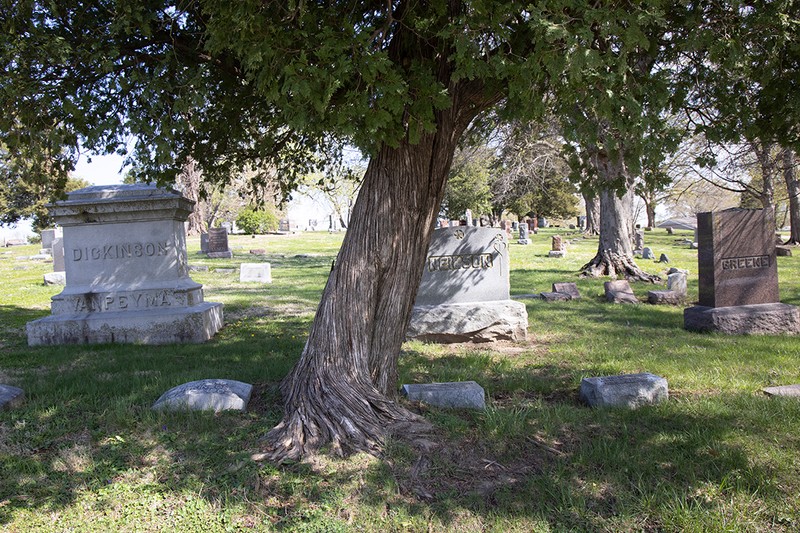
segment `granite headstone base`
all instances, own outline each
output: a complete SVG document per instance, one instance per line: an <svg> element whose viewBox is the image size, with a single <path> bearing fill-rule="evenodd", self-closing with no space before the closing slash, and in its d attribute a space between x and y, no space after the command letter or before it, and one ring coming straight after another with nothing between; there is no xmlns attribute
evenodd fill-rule
<svg viewBox="0 0 800 533"><path fill-rule="evenodd" d="M668 398L668 384L666 379L649 373L641 373L587 378L582 379L580 387L580 396L582 400L592 407L620 407L633 408L658 403Z"/></svg>
<svg viewBox="0 0 800 533"><path fill-rule="evenodd" d="M443 343L474 342L490 342L500 340L520 341L527 338L528 317L526 308L523 303L510 300L437 305L435 306L414 306L406 338Z"/></svg>
<svg viewBox="0 0 800 533"><path fill-rule="evenodd" d="M175 343L200 343L211 339L223 325L223 307L221 303L203 302L195 306L165 309L150 309L139 311L124 311L66 314L53 315L27 323L28 346L70 344L120 343L164 344Z"/></svg>
<svg viewBox="0 0 800 533"><path fill-rule="evenodd" d="M402 394L412 401L421 401L434 406L449 408L460 408L485 409L485 391L480 385L473 381L454 382L423 384L403 384L401 390Z"/></svg>
<svg viewBox="0 0 800 533"><path fill-rule="evenodd" d="M693 306L684 310L684 328L689 331L706 332L717 332L734 335L745 334L772 334L776 335L800 333L800 313L797 307L781 303L770 303L725 307L719 307Z"/></svg>

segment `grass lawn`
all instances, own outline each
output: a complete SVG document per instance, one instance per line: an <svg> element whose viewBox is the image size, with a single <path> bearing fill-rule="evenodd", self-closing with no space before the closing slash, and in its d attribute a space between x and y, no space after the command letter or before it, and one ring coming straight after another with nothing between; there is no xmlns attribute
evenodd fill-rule
<svg viewBox="0 0 800 533"><path fill-rule="evenodd" d="M434 422L440 446L422 458L400 441L389 441L383 459L360 455L342 460L323 455L280 467L248 459L259 450L259 438L279 420L282 406L275 387L298 357L342 236L317 233L288 236L231 237L232 260L210 260L198 254L199 239L189 239L189 263L211 267L191 275L204 286L206 300L225 303L225 328L207 344L155 346L113 345L26 347L25 323L49 314L49 299L62 288L42 286L42 277L52 266L19 258L37 253L38 245L0 250L0 381L26 390L24 405L0 413L0 531L48 531L577 531L797 531L800 527L800 400L767 398L760 392L764 386L800 383L800 338L770 336L734 337L683 331L681 307L605 304L601 279L579 280L574 272L594 255L598 241L564 231L573 242L565 259L547 258L553 228L532 236L532 246L511 245L511 293L524 294L548 291L554 281L576 281L584 299L552 303L528 299L529 333L528 342L449 346L407 342L400 360L401 382L475 380L487 390L489 408L484 412L440 410L423 405L410 406ZM577 392L581 377L645 371L668 378L670 401L634 411L589 409L578 402ZM155 413L149 408L162 392L182 382L214 376L256 384L248 413ZM697 252L678 242L691 233L646 232L645 245L670 256L670 266L689 269L689 302L697 299ZM800 306L800 257L778 257L782 302ZM271 262L274 283L265 286L238 283L238 272L215 271L258 260ZM634 290L643 302L652 285L634 284ZM651 273L664 272L666 265L639 261ZM267 249L265 257L248 254L254 247Z"/></svg>

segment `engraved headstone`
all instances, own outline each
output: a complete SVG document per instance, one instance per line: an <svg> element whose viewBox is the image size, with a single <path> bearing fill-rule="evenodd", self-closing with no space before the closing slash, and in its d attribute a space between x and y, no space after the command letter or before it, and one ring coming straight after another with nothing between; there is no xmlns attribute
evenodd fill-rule
<svg viewBox="0 0 800 533"><path fill-rule="evenodd" d="M507 233L501 229L463 226L434 230L407 335L411 338L444 342L485 341L500 339L524 339L527 333L527 313L524 304L509 299L509 257Z"/></svg>
<svg viewBox="0 0 800 533"><path fill-rule="evenodd" d="M779 296L774 234L774 215L772 209L742 209L736 208L718 212L701 213L697 214L699 246L698 259L699 305L684 310L684 328L695 331L717 331L730 334L788 333L793 334L800 332L800 315L797 308L779 303Z"/></svg>
<svg viewBox="0 0 800 533"><path fill-rule="evenodd" d="M222 304L204 302L202 286L189 278L185 238L184 223L193 208L193 203L174 191L139 184L129 185L94 186L70 192L67 199L50 205L52 217L64 228L65 269L67 285L62 292L51 299L51 316L26 324L29 345L100 343L107 342L157 344L180 342L202 342L211 338L222 325Z"/></svg>
<svg viewBox="0 0 800 533"><path fill-rule="evenodd" d="M232 258L233 255L229 248L228 239L228 230L224 226L219 228L210 228L208 234L208 244L207 253L209 258Z"/></svg>
<svg viewBox="0 0 800 533"><path fill-rule="evenodd" d="M200 238L200 249L201 253L207 253L208 251L208 233L201 233Z"/></svg>

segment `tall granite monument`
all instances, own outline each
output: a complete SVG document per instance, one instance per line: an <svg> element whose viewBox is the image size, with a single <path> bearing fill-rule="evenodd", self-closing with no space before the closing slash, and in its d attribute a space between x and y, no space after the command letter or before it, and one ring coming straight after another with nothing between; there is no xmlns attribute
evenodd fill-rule
<svg viewBox="0 0 800 533"><path fill-rule="evenodd" d="M461 226L434 230L407 335L411 338L440 342L484 342L504 339L521 340L526 338L528 319L524 304L510 300L508 237L504 229Z"/></svg>
<svg viewBox="0 0 800 533"><path fill-rule="evenodd" d="M684 310L684 328L693 331L715 331L731 334L800 334L800 317L797 307L780 303L774 236L774 215L770 209L735 209L697 214L699 243L698 262L699 284L699 305Z"/></svg>
<svg viewBox="0 0 800 533"><path fill-rule="evenodd" d="M51 216L62 226L67 284L63 291L51 299L51 316L27 323L28 345L99 343L105 342L159 344L178 342L202 342L211 338L222 326L222 304L204 301L202 286L189 278L184 223L193 209L193 203L172 190L137 184L88 187L69 193L68 199L51 205Z"/></svg>

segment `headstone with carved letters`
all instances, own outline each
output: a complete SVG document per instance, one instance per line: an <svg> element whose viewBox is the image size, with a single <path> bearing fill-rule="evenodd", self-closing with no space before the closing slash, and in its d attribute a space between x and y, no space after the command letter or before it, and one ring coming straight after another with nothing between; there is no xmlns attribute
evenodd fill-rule
<svg viewBox="0 0 800 533"><path fill-rule="evenodd" d="M775 224L773 212L768 209L745 209L735 208L722 211L697 214L699 247L698 257L699 305L684 310L684 328L695 331L717 331L730 334L763 334L800 333L800 316L796 307L780 303L779 297L775 245L773 238Z"/></svg>
<svg viewBox="0 0 800 533"><path fill-rule="evenodd" d="M440 342L483 342L503 339L520 340L527 337L527 312L524 304L510 300L508 235L503 229L464 226L438 229L433 233L407 335L410 338Z"/></svg>
<svg viewBox="0 0 800 533"><path fill-rule="evenodd" d="M147 185L136 184L88 187L69 193L68 199L51 205L51 215L64 229L63 233L66 285L63 291L51 299L51 316L27 323L28 344L35 345L96 343L134 343L157 344L207 341L218 331L222 324L222 304L204 301L202 286L189 277L184 224L194 204L174 191Z"/></svg>
<svg viewBox="0 0 800 533"><path fill-rule="evenodd" d="M228 239L228 231L227 227L209 228L207 240L207 254L209 258L232 258L233 256L232 252L229 248Z"/></svg>

